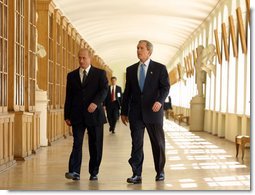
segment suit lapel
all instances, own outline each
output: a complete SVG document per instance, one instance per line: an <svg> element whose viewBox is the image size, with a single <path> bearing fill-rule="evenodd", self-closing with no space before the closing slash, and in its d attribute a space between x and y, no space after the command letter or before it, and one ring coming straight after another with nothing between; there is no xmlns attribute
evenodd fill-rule
<svg viewBox="0 0 255 195"><path fill-rule="evenodd" d="M139 89L140 89L139 84L138 71L139 62L138 62L135 67L134 70L134 74L136 79L136 83Z"/></svg>
<svg viewBox="0 0 255 195"><path fill-rule="evenodd" d="M75 82L79 84L78 85L82 86L81 85L81 81L79 71L79 67L77 70L76 68L75 75Z"/></svg>
<svg viewBox="0 0 255 195"><path fill-rule="evenodd" d="M118 97L118 93L120 93L120 87L116 85L115 95L116 99L120 98Z"/></svg>
<svg viewBox="0 0 255 195"><path fill-rule="evenodd" d="M154 64L152 60L150 60L150 61L146 75L144 86L143 90L145 90L147 86L150 82L153 82L153 78L154 68Z"/></svg>
<svg viewBox="0 0 255 195"><path fill-rule="evenodd" d="M84 84L83 87L87 87L86 86L91 79L94 71L94 69L92 65L91 67L88 74Z"/></svg>

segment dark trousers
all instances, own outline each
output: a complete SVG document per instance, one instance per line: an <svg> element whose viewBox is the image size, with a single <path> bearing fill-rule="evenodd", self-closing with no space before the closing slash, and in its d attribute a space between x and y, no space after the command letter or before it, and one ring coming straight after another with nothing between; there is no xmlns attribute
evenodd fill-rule
<svg viewBox="0 0 255 195"><path fill-rule="evenodd" d="M130 123L130 124L132 143L131 158L129 159L129 163L132 167L133 175L136 175L141 176L142 172L142 168L144 157L143 147L144 133L144 129L146 128L149 135L150 140L153 154L154 164L155 169L157 174L164 173L164 168L166 159L165 154L165 137L163 129L163 125L159 124L145 124L141 121L137 121L134 123L135 122Z"/></svg>
<svg viewBox="0 0 255 195"><path fill-rule="evenodd" d="M73 146L69 161L69 172L75 172L80 174L82 159L82 149L85 130L87 127L88 133L88 141L90 158L89 163L89 173L92 175L97 175L99 171L99 167L101 162L102 157L103 145L103 123L102 125L94 126L90 126L86 127L85 125L81 124L76 124L78 125L73 125L72 129L73 133Z"/></svg>
<svg viewBox="0 0 255 195"><path fill-rule="evenodd" d="M119 117L119 106L117 101L113 101L115 102L108 103L110 104L106 107L107 117L109 124L111 130L114 131L116 126L116 123Z"/></svg>

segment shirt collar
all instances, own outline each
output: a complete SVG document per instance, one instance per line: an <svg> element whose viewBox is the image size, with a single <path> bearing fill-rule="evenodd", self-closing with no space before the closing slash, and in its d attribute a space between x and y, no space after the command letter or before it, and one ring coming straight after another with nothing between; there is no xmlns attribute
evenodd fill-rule
<svg viewBox="0 0 255 195"><path fill-rule="evenodd" d="M147 59L143 64L140 60L139 65L144 64L147 68L149 66L150 60L151 59Z"/></svg>
<svg viewBox="0 0 255 195"><path fill-rule="evenodd" d="M84 69L80 67L79 72L83 74L83 71L86 70L87 75L88 74L91 67L91 65L89 65L86 69Z"/></svg>

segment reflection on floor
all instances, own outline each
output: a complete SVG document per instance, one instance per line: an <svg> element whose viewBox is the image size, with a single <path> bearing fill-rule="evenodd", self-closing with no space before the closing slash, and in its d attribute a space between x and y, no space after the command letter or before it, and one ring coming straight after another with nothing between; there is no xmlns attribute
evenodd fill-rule
<svg viewBox="0 0 255 195"><path fill-rule="evenodd" d="M98 181L89 181L88 164L88 160L87 135L85 135L84 143L82 171L80 181L74 181L65 179L64 174L67 170L68 160L72 145L72 136L65 139L58 140L49 147L44 147L35 155L23 162L18 161L17 164L4 172L0 173L0 189L17 190L250 190L250 150L246 149L244 160L235 157L235 144L229 141L217 137L204 132L190 132L184 127L180 126L172 121L165 120L164 126L166 141L166 151L167 161L165 169L166 177L165 181L161 182L155 182L155 173L150 143L147 133L145 134L144 153L145 155L143 169L143 183L135 185L126 183L126 178L132 175L131 169L127 161L130 155L131 145L130 133L129 128L118 122L117 127L116 134L111 134L108 130L108 124L105 125L104 148L104 152Z"/></svg>
<svg viewBox="0 0 255 195"><path fill-rule="evenodd" d="M171 182L176 183L181 187L177 189L212 190L225 190L240 189L244 190L250 188L250 163L249 156L246 156L243 162L239 159L235 158L235 144L208 134L203 132L190 132L185 128L177 125L169 121L165 122L166 135L167 145L168 167L172 170L182 170L184 174L179 176L176 182L176 178Z"/></svg>

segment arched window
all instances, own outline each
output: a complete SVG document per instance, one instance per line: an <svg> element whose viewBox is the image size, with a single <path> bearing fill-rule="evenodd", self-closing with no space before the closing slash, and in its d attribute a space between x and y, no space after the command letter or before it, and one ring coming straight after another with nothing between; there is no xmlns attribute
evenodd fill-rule
<svg viewBox="0 0 255 195"><path fill-rule="evenodd" d="M234 48L233 43L231 36L230 34L229 36L229 40L230 38L229 45L229 70L228 89L228 113L235 113L236 101L236 83L237 85L236 78L236 74L237 76L236 69L237 69L236 58L233 56L235 55L233 49ZM237 26L235 8L236 10L236 1L232 1L231 8L231 14L229 17L229 21L230 22L231 18L233 18L233 24L232 24L234 28L234 34L237 35ZM229 26L231 29L230 23L229 23ZM238 37L235 37L236 41L237 40L236 38Z"/></svg>
<svg viewBox="0 0 255 195"><path fill-rule="evenodd" d="M227 110L227 100L228 82L228 59L226 59L225 46L223 42L225 38L226 41L228 36L228 31L226 30L227 37L226 35L226 37L222 37L221 46L222 55L221 76L221 112L226 112ZM223 20L221 24L224 23L226 28L227 30L228 25L228 10L226 5L224 6L223 15ZM223 26L221 26L221 30L223 31ZM228 41L227 41L227 45L228 45ZM222 36L222 33L221 34ZM228 48L227 49L228 51Z"/></svg>
<svg viewBox="0 0 255 195"><path fill-rule="evenodd" d="M211 78L213 77L213 73L211 73L210 77L207 73L206 80L206 96L205 101L206 99L205 109L210 110L211 107L214 102L211 96L212 91L211 84L211 80L212 80ZM212 28L213 26L212 21L209 25L208 36L208 44L212 44L213 42L213 28Z"/></svg>
<svg viewBox="0 0 255 195"><path fill-rule="evenodd" d="M215 95L215 111L220 111L221 99L221 66L222 66L217 59L216 70L216 75L215 82L216 80ZM221 13L219 13L219 15L215 18L216 20L214 26L216 27L213 29L217 29L218 33L218 40L221 40ZM219 41L219 47L221 51L221 41Z"/></svg>
<svg viewBox="0 0 255 195"><path fill-rule="evenodd" d="M250 65L251 67L250 58L250 40L251 42L250 37L250 25L247 24L247 48L246 63L246 92L245 107L246 105L245 110L245 114L249 116L250 116L250 87Z"/></svg>
<svg viewBox="0 0 255 195"><path fill-rule="evenodd" d="M237 69L237 99L236 106L237 104L236 113L239 114L244 114L245 101L246 91L245 86L246 78L244 77L248 76L246 74L247 59L246 61L246 54L243 53L242 49L242 45L240 35L240 30L238 27L237 41L238 39L238 50ZM243 4L242 2L246 3L244 2L246 1L239 1L239 5L241 9L242 13L242 17L239 19L243 21L243 25L244 24L246 23L245 10L246 10L244 6L242 6ZM238 20L238 18L236 19ZM238 25L238 21L237 22Z"/></svg>

